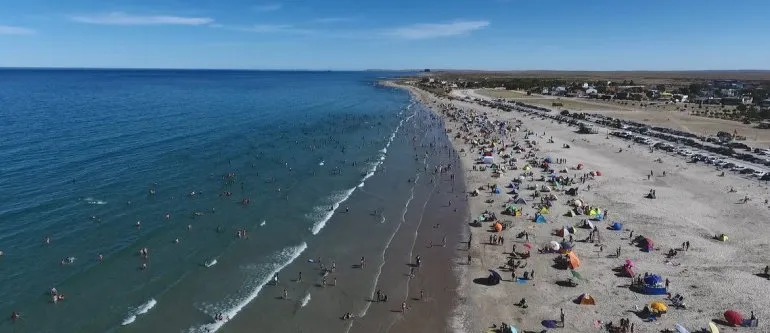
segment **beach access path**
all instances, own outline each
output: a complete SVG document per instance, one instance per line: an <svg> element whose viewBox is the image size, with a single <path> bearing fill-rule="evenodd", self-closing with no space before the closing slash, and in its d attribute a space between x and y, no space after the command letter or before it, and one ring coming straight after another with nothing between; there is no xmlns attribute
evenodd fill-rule
<svg viewBox="0 0 770 333"><path fill-rule="evenodd" d="M469 198L470 217L477 217L487 210L497 213L498 219L513 221L513 226L499 234L505 238L504 245L489 245L490 223L483 223L482 227L469 227L473 240L470 247L471 264L458 266L461 273L459 294L461 302L449 323L453 331L486 332L503 322L525 331L541 332L544 320L559 320L560 308L565 312L566 326L555 330L567 332L599 331L600 322L617 324L621 318L629 318L636 328L635 332L658 332L679 323L691 330L707 327L708 322L723 319L723 311L734 309L747 315L753 310L763 326L770 313L770 281L757 275L770 261L767 254L770 249L770 210L764 199L770 197L766 184L729 174L721 177L709 166L687 163L684 159L638 145L600 134L582 135L576 133L576 129L528 114L495 110L470 103L444 99L415 88L410 88L415 97L440 115L444 105L452 105L467 112L486 113L491 120L522 121L522 129L512 138L522 143L525 130L531 130L530 140L536 140L537 158L566 159L566 163L554 166L558 169L568 169L566 175L578 177L588 171L601 171L602 175L586 182L575 197L556 192L559 197L547 218L548 224L534 224L532 219L536 211L531 205L523 207L524 217L499 215L509 195L493 194L489 188L480 189L480 196ZM555 254L541 254L535 251L551 241L561 241L562 237L552 236L553 230L568 226L576 226L575 241L588 237L588 229L577 228L585 216L567 217L568 202L578 199L608 211L608 219L597 224L602 238L603 252L597 243L575 242L575 251L583 262L578 272L589 280L574 287L563 286L571 273L553 267ZM661 275L671 281L670 292L684 295L688 309L671 308L657 322L646 322L632 312L666 296L649 296L629 291L630 278L619 276L613 269L622 266L626 259L634 260L639 273L647 272ZM464 139L455 137L459 131L463 136L474 133L461 132L460 124L447 120L446 126L456 151L461 151L466 187L470 190L493 184L503 187L521 174L522 170L507 170L498 178L493 178L490 171L472 171L479 156ZM523 231L528 231L533 249L526 268L518 272L535 270L535 278L523 284L510 281L510 273L502 271L503 281L494 287L476 283L473 279L486 278L490 270L504 265L515 243L519 252L523 252L526 241L515 236ZM631 230L635 236L650 237L655 243L655 252L643 252L629 240ZM573 301L585 292L596 298L596 305L578 305ZM689 251L681 251L671 260L664 255L671 249L679 249L685 241L691 243ZM620 232L606 230L613 221L624 223L624 230ZM711 239L714 235L723 233L729 236L727 243ZM545 183L527 179L521 188ZM529 305L526 309L514 306L524 297ZM657 199L644 198L650 189L656 190ZM579 163L586 165L582 171L572 169ZM527 200L533 191L521 190ZM540 168L534 167L535 179L540 175ZM614 255L618 246L622 252L619 258ZM520 156L518 168L525 166ZM741 202L746 196L752 199L746 203Z"/></svg>

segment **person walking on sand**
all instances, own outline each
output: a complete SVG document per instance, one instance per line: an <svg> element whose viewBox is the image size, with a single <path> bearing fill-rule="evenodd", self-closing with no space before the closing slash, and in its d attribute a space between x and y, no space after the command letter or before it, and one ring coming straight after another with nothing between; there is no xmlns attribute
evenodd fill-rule
<svg viewBox="0 0 770 333"><path fill-rule="evenodd" d="M402 302L401 307L401 312L404 313L406 312L407 308L406 302Z"/></svg>
<svg viewBox="0 0 770 333"><path fill-rule="evenodd" d="M470 254L467 256L467 265L470 265L471 263L472 258Z"/></svg>
<svg viewBox="0 0 770 333"><path fill-rule="evenodd" d="M301 282L302 280L302 272L299 272L298 275L297 282Z"/></svg>
<svg viewBox="0 0 770 333"><path fill-rule="evenodd" d="M420 299L421 301L425 301L424 291L422 288L420 291Z"/></svg>
<svg viewBox="0 0 770 333"><path fill-rule="evenodd" d="M362 256L360 260L360 264L359 268L362 269L364 269L365 263L365 258Z"/></svg>
<svg viewBox="0 0 770 333"><path fill-rule="evenodd" d="M565 321L565 315L562 307L560 310L560 320L562 327L564 327Z"/></svg>
<svg viewBox="0 0 770 333"><path fill-rule="evenodd" d="M288 298L288 293L287 289L283 289L282 299L283 298L285 300L289 299Z"/></svg>

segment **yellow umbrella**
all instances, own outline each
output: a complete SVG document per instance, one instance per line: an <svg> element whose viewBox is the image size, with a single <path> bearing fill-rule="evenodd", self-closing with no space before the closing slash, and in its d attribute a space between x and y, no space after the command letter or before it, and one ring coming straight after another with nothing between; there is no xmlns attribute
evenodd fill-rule
<svg viewBox="0 0 770 333"><path fill-rule="evenodd" d="M718 333L720 332L718 328L713 322L709 322L709 327L710 333Z"/></svg>
<svg viewBox="0 0 770 333"><path fill-rule="evenodd" d="M651 303L650 307L654 312L661 313L666 313L667 311L667 306L663 302L657 301L652 303Z"/></svg>

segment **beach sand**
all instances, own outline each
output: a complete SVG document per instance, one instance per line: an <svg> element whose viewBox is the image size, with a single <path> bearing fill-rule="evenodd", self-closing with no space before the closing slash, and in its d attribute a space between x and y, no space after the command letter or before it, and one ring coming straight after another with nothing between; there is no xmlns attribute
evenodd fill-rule
<svg viewBox="0 0 770 333"><path fill-rule="evenodd" d="M468 103L440 99L426 92L409 87L413 94L438 114L443 114L441 104L452 104L462 110L486 113L490 120L523 121L522 129L511 138L523 144L524 129L534 132L530 139L536 140L537 158L566 159L566 163L555 165L556 169L569 169L564 175L579 177L587 171L600 170L602 175L581 185L577 197L567 196L560 190L545 224L534 224L532 218L536 212L532 206L538 199L523 207L524 217L513 217L500 214L509 196L505 194L494 195L488 188L469 200L469 216L477 217L486 210L496 213L499 220L512 220L513 226L499 234L505 238L505 245L488 245L491 222L470 229L473 241L468 252L473 259L470 265L456 265L455 269L460 272L459 302L447 326L454 332L486 332L504 322L524 331L541 332L544 320L559 320L560 308L565 312L566 326L557 330L568 332L600 331L598 322L618 324L621 318L629 318L638 332L660 332L679 323L691 330L707 327L709 322L723 320L723 311L734 308L748 317L750 311L755 311L761 330L770 314L769 280L757 275L770 262L766 254L770 246L770 230L765 226L770 217L770 210L763 201L770 196L766 185L728 172L723 178L711 166L687 163L684 159L657 151L650 153L649 148L602 135L578 135L573 128L517 112L503 112ZM576 287L562 286L571 273L553 267L557 254L540 254L535 249L563 238L551 235L555 229L572 225L577 226L586 216L566 217L568 203L578 198L590 205L609 211L607 220L596 223L601 235L602 253L597 243L578 242L588 236L588 229L576 228L574 248L583 264L576 270L587 279ZM684 295L687 309L669 308L669 312L654 322L646 322L632 312L666 296L648 296L629 290L630 278L618 276L613 269L622 266L626 259L634 260L638 273L657 273L671 281L669 292ZM522 170L506 170L500 178L492 178L491 171L472 171L473 167L480 155L463 138L454 138L455 133L472 136L477 133L461 132L458 123L446 121L456 151L460 151L467 189L475 189L492 183L502 187L521 174ZM489 275L488 269L497 269L505 264L513 244L523 253L525 241L515 236L522 231L528 231L533 250L525 271L535 270L535 278L524 284L511 282L509 271L500 271L504 280L494 287L474 282ZM631 230L637 236L650 237L655 243L655 252L643 252L628 239ZM584 292L596 298L596 305L578 305L573 301ZM669 260L664 254L688 241L691 245L689 251L681 251ZM606 228L615 221L623 223L625 229L619 233ZM722 232L730 237L726 243L711 238ZM513 305L525 297L529 306L525 309ZM526 179L521 188L545 183ZM519 159L518 166L523 167L522 157L507 148L506 152ZM657 199L644 198L650 189L656 189ZM721 326L723 331L742 331L748 328L734 329ZM586 166L580 171L573 169L579 162ZM753 199L747 203L739 203L745 195ZM536 179L541 173L541 168L533 167ZM527 200L533 191L521 190ZM614 255L618 246L622 252L619 258ZM470 218L456 223L468 225ZM729 187L734 187L736 191L728 194ZM648 180L647 175L652 171L655 175ZM565 143L572 146L568 149L562 148ZM555 143L546 143L551 136Z"/></svg>

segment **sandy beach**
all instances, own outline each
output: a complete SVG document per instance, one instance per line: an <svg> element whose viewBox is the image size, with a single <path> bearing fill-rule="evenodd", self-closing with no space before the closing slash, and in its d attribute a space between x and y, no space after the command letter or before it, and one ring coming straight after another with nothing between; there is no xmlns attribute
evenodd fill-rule
<svg viewBox="0 0 770 333"><path fill-rule="evenodd" d="M764 226L770 215L765 199L769 197L767 185L728 172L723 178L710 166L690 163L679 157L604 135L581 135L565 125L517 112L507 113L464 102L450 101L411 87L410 91L424 104L446 120L446 127L456 151L460 152L466 185L469 190L478 189L479 195L469 197L469 215L467 221L456 221L465 225L488 211L496 215L494 219L469 228L472 239L467 253L459 253L460 257L470 256L470 265L456 265L460 275L458 294L460 301L448 325L453 332L495 332L503 322L525 332L541 332L549 320L557 322L555 330L570 332L602 331L610 323L616 327L626 317L638 332L674 331L677 323L695 332L714 322L723 331L759 331L754 328L727 328L723 312L735 309L748 318L752 310L759 320L759 330L763 330L770 312L769 281L760 274L768 262L766 254L770 240L770 231ZM685 308L674 307L666 295L652 296L630 290L632 279L617 271L627 260L634 261L636 274L657 274L670 282L668 293L683 296ZM575 270L586 280L577 280L577 286L569 286L570 271L554 263L561 253L538 253L552 241L561 242L571 237L555 235L555 230L574 226L572 250L582 262ZM591 230L580 227L589 216L566 216L576 199L608 213L603 221L594 221L600 240L586 242ZM540 165L546 157L565 163L551 164L557 175L579 181L575 184L532 198L548 183L538 180L548 175ZM477 172L484 139L496 142L493 157L503 167L498 177L493 177L492 168ZM521 176L518 193L528 204L514 204L522 210L522 216L501 215L512 199L506 186ZM513 283L508 263L514 244L518 253L513 262L525 263L526 267L517 269L517 277L534 270L534 278ZM656 300L668 305L668 311L653 322L640 311ZM542 197L555 194L544 225L533 222ZM519 130L481 136L479 123L500 123ZM654 250L647 252L630 238L632 231L634 239L641 236L654 241ZM502 281L494 286L485 284L490 269L502 274ZM582 293L595 298L596 305L581 305L575 302ZM511 226L500 232L493 232L494 221L509 222ZM489 244L491 235L505 238L503 245ZM614 221L622 224L622 231L609 230ZM713 240L714 235L725 233L728 241ZM601 176L587 176L584 184L578 180L585 175L599 171ZM575 196L566 195L563 189L578 188ZM530 258L522 258L526 246L531 246ZM645 198L651 189L656 191L656 199ZM501 188L501 194L494 194L490 184ZM515 306L524 297L528 307ZM564 324L560 322L560 308L564 314ZM690 245L687 251L681 248L687 241ZM525 136L536 144L525 144ZM526 231L529 241L519 236ZM522 177L523 173L532 171L532 176Z"/></svg>

